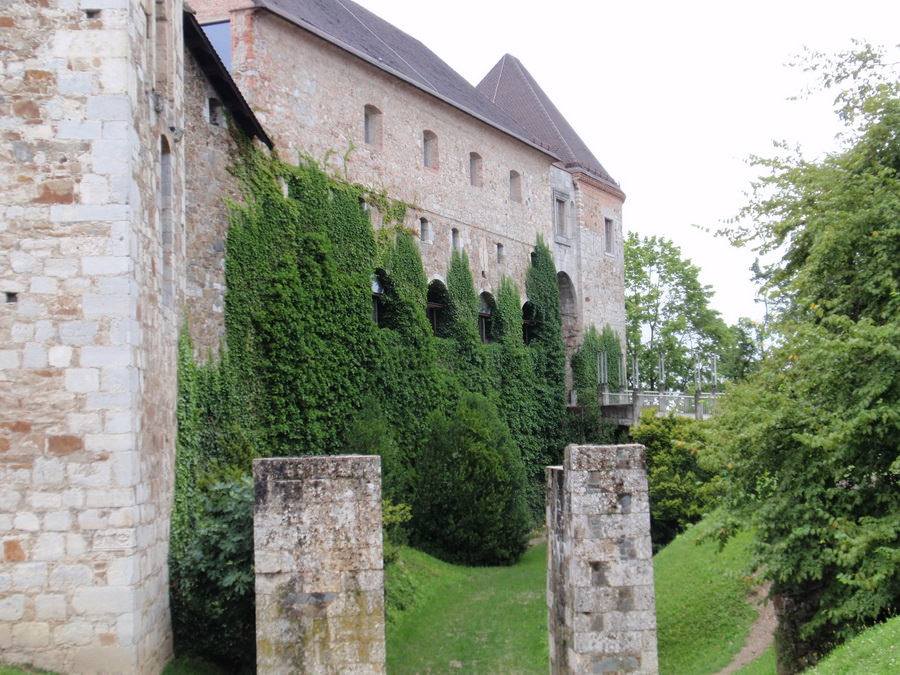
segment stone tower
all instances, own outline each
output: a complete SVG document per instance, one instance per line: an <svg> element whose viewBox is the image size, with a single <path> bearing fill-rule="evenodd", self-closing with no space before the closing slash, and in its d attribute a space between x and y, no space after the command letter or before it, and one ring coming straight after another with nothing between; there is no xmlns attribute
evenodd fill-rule
<svg viewBox="0 0 900 675"><path fill-rule="evenodd" d="M7 662L25 662L65 672L158 673L171 654L166 560L175 440L176 348L183 282L175 271L184 265L183 97L182 3L178 0L46 0L4 3L0 13L4 49L0 51L0 182L3 192L0 220L0 571L0 651Z"/></svg>

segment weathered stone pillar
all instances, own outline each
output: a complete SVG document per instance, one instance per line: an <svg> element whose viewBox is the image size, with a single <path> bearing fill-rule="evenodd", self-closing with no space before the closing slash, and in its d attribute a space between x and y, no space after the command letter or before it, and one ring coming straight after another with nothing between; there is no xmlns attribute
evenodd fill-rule
<svg viewBox="0 0 900 675"><path fill-rule="evenodd" d="M257 672L263 674L330 673L385 673L385 651L380 458L374 455L254 459L255 498L254 521L257 658Z"/></svg>
<svg viewBox="0 0 900 675"><path fill-rule="evenodd" d="M550 673L658 673L658 666L648 492L643 445L601 446L570 446L566 448L563 467L548 467L547 523L548 527L548 619L550 634Z"/></svg>

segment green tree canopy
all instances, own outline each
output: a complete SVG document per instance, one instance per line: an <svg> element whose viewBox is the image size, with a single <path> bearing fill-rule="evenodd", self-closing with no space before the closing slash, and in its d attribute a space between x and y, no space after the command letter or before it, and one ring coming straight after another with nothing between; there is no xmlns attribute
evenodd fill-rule
<svg viewBox="0 0 900 675"><path fill-rule="evenodd" d="M711 286L700 284L698 267L683 257L679 248L670 240L654 236L642 237L631 231L625 240L625 273L627 325L626 332L628 351L639 355L640 382L632 385L653 389L685 389L693 386L695 364L698 358L705 368L713 356L718 356L720 342L727 339L727 328L718 313L708 306L713 293ZM659 381L658 365L660 357L665 359L666 377L664 383Z"/></svg>
<svg viewBox="0 0 900 675"><path fill-rule="evenodd" d="M823 73L823 86L838 88L838 113L848 126L843 150L814 163L782 146L782 157L753 161L769 173L755 183L752 198L744 212L754 223L724 232L737 244L752 242L761 252L784 251L783 257L764 270L767 291L777 297L776 346L767 356L759 373L729 393L716 421L713 449L729 490L733 515L756 526L755 560L783 600L778 637L780 667L793 672L820 658L832 646L866 624L895 614L900 600L900 378L900 295L900 84L883 76L888 67L879 50L866 46L831 60L814 55L808 70Z"/></svg>

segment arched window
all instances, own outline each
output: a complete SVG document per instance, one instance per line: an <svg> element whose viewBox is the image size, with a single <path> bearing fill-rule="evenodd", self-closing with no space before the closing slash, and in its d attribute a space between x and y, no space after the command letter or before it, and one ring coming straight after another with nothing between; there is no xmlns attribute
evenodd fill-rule
<svg viewBox="0 0 900 675"><path fill-rule="evenodd" d="M426 129L423 133L423 161L425 167L437 169L439 165L438 136L432 131Z"/></svg>
<svg viewBox="0 0 900 675"><path fill-rule="evenodd" d="M488 292L482 292L479 297L478 321L481 340L485 344L495 341L493 317L496 306L493 298Z"/></svg>
<svg viewBox="0 0 900 675"><path fill-rule="evenodd" d="M534 305L528 300L523 306L522 311L523 339L525 344L529 344L534 337L536 322L536 314Z"/></svg>
<svg viewBox="0 0 900 675"><path fill-rule="evenodd" d="M385 313L385 290L381 275L378 270L371 276L372 306L372 319L374 323L380 327L384 325Z"/></svg>
<svg viewBox="0 0 900 675"><path fill-rule="evenodd" d="M449 295L445 285L439 280L434 280L428 285L427 304L427 313L433 332L436 337L449 337L449 333L446 309L449 302Z"/></svg>
<svg viewBox="0 0 900 675"><path fill-rule="evenodd" d="M569 276L564 272L559 272L557 276L560 298L560 307L561 311L563 339L568 349L574 349L579 337L579 321L576 294L574 286Z"/></svg>
<svg viewBox="0 0 900 675"><path fill-rule="evenodd" d="M510 201L517 202L522 202L522 197L521 174L514 170L509 171L509 195Z"/></svg>
<svg viewBox="0 0 900 675"><path fill-rule="evenodd" d="M451 251L460 251L460 239L459 230L456 228L451 228Z"/></svg>
<svg viewBox="0 0 900 675"><path fill-rule="evenodd" d="M483 183L482 171L483 167L482 157L477 152L470 152L469 157L469 171L470 185L477 187L481 187Z"/></svg>
<svg viewBox="0 0 900 675"><path fill-rule="evenodd" d="M364 139L365 143L380 148L383 141L383 126L382 122L383 118L382 112L376 107L372 105L365 105L364 110Z"/></svg>
<svg viewBox="0 0 900 675"><path fill-rule="evenodd" d="M431 223L425 218L421 217L419 220L419 228L420 240L424 242L431 242L433 239L433 232Z"/></svg>

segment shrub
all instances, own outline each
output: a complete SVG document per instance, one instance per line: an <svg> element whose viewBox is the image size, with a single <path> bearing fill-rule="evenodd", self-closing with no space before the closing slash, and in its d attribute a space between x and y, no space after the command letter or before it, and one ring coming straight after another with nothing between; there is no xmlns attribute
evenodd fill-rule
<svg viewBox="0 0 900 675"><path fill-rule="evenodd" d="M430 431L418 460L419 481L413 504L412 524L414 544L450 562L474 565L512 564L525 551L529 520L524 496L525 490L524 468L517 449L511 441L509 431L488 399L478 394L467 393L462 396L456 409L448 418L434 413L429 418Z"/></svg>
<svg viewBox="0 0 900 675"><path fill-rule="evenodd" d="M700 467L698 460L703 448L704 423L696 420L672 415L660 418L656 416L656 409L646 409L642 415L640 425L632 429L632 437L635 442L643 444L647 449L647 468L651 515L651 538L655 549L662 547L693 523L701 520L711 501L711 472Z"/></svg>
<svg viewBox="0 0 900 675"><path fill-rule="evenodd" d="M173 558L170 566L174 630L178 653L196 653L235 667L237 672L253 672L256 658L253 550L253 481L248 475L221 479L207 486L198 500L193 534L185 543L181 557Z"/></svg>

